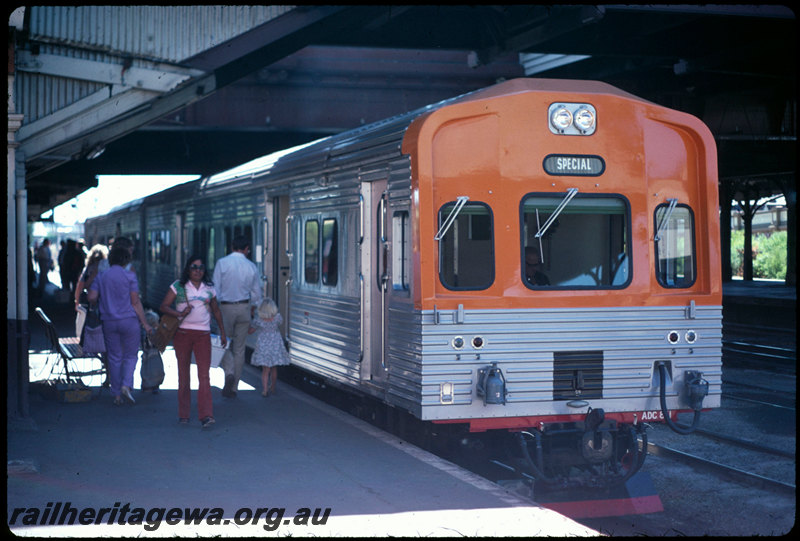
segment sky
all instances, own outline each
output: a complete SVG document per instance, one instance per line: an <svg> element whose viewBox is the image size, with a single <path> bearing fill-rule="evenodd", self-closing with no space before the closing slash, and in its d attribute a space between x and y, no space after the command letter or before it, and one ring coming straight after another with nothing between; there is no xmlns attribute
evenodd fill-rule
<svg viewBox="0 0 800 541"><path fill-rule="evenodd" d="M132 200L162 191L175 185L199 178L199 175L102 175L98 177L98 186L85 191L74 198L54 208L54 221L59 224L68 224L83 223L87 218L104 214L116 207Z"/></svg>

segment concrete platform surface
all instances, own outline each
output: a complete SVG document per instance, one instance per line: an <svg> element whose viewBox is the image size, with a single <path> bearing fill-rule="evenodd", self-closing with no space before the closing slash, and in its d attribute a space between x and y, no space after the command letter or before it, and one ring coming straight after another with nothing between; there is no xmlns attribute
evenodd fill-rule
<svg viewBox="0 0 800 541"><path fill-rule="evenodd" d="M457 536L595 536L599 533L521 497L283 384L274 396L261 397L258 374L248 365L236 399L221 398L222 369L212 368L215 426L202 430L194 412L189 426L177 424L177 380L174 354L169 348L163 355L167 377L158 395L140 392L137 372L135 405L114 406L109 392L101 388L98 378L84 380L94 389L91 401L66 404L30 394L31 418L8 424L7 520L14 535L41 537L292 536L315 537L370 536L440 537ZM30 351L31 382L50 376L46 353ZM193 368L193 390L197 383Z"/></svg>

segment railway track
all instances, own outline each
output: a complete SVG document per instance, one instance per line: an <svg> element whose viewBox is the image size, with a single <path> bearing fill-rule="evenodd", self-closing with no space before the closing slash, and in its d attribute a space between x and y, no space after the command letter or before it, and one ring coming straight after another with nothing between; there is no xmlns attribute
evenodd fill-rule
<svg viewBox="0 0 800 541"><path fill-rule="evenodd" d="M737 340L723 340L722 345L723 356L729 361L766 363L777 368L783 367L790 368L793 372L795 369L796 357L796 349L788 347L781 347L761 344Z"/></svg>
<svg viewBox="0 0 800 541"><path fill-rule="evenodd" d="M752 487L783 492L789 494L794 494L796 490L796 485L767 477L754 472L749 472L734 466L725 464L690 453L682 451L667 446L648 442L648 454L679 461L692 467L702 469L709 472L727 477ZM787 457L794 461L794 454L748 442L714 434L712 437L744 449L750 449L765 453Z"/></svg>

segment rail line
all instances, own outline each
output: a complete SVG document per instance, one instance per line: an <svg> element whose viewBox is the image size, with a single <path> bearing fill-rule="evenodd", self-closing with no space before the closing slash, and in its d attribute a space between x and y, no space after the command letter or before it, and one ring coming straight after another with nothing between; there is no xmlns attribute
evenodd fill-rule
<svg viewBox="0 0 800 541"><path fill-rule="evenodd" d="M791 494L796 493L796 486L788 483L769 478L710 460L665 446L648 442L648 453L661 457L677 460L692 467L699 468L720 475L728 476L753 487L778 491Z"/></svg>

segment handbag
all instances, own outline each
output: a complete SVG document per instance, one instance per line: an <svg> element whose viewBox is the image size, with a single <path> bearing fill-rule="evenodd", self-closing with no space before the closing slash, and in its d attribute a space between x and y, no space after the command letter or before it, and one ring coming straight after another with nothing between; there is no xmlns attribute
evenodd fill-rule
<svg viewBox="0 0 800 541"><path fill-rule="evenodd" d="M141 383L142 389L154 389L158 387L163 383L165 375L163 361L160 353L150 340L146 337L143 352L141 367Z"/></svg>
<svg viewBox="0 0 800 541"><path fill-rule="evenodd" d="M163 314L160 318L157 328L154 334L152 342L155 347L160 353L164 352L167 346L172 340L179 326L181 319L169 314Z"/></svg>
<svg viewBox="0 0 800 541"><path fill-rule="evenodd" d="M84 354L93 355L104 353L106 352L106 348L102 326L98 312L96 308L90 308L87 314L85 323L83 329L81 344Z"/></svg>
<svg viewBox="0 0 800 541"><path fill-rule="evenodd" d="M183 318L179 318L169 314L162 314L159 320L157 328L154 334L152 342L159 352L163 353L172 340ZM186 301L186 295L185 288L178 282L174 283L176 291L176 299Z"/></svg>

